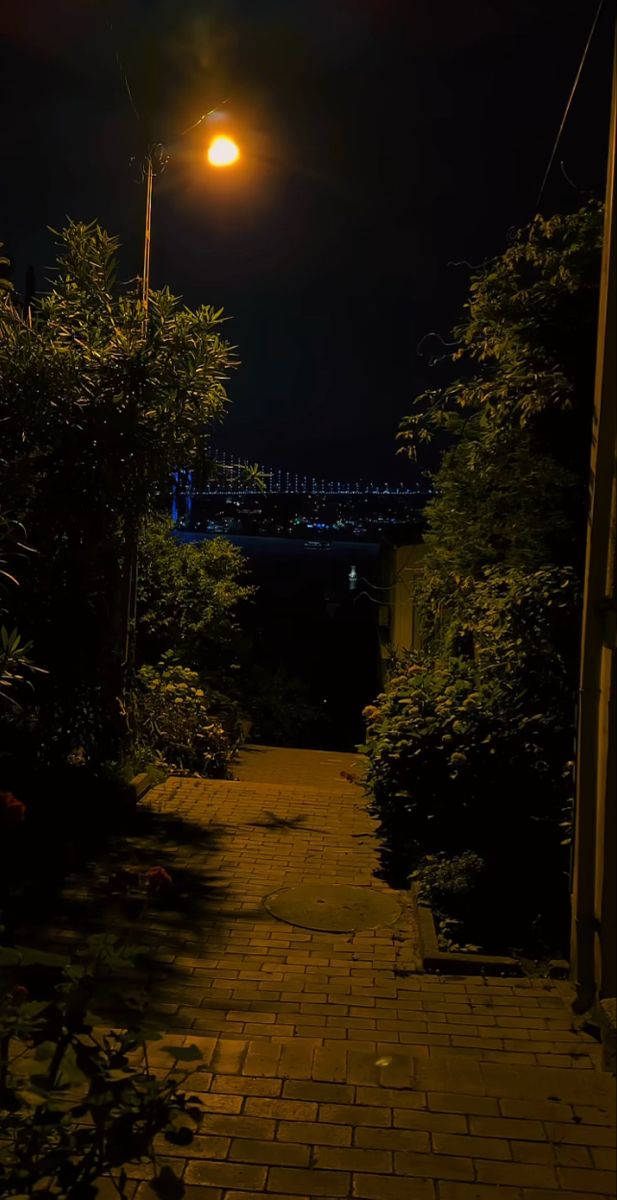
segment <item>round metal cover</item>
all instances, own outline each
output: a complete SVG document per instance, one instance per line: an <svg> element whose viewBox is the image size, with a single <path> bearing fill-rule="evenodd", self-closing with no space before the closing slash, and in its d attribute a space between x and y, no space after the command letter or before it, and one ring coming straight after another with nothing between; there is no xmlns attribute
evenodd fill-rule
<svg viewBox="0 0 617 1200"><path fill-rule="evenodd" d="M391 897L370 888L314 883L307 883L293 888L277 891L267 896L263 902L266 909L275 917L292 925L315 930L337 932L367 930L394 923L400 915L400 907Z"/></svg>

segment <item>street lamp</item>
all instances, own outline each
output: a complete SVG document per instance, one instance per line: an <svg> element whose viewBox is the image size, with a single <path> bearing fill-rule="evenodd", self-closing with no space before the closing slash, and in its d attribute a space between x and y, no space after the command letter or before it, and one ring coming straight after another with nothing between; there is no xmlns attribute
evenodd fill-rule
<svg viewBox="0 0 617 1200"><path fill-rule="evenodd" d="M207 156L208 162L213 166L217 168L223 168L234 164L239 158L240 153L236 142L230 137L226 135L218 135L212 139L208 147Z"/></svg>
<svg viewBox="0 0 617 1200"><path fill-rule="evenodd" d="M158 143L148 149L143 165L142 170L146 185L146 199L142 296L143 307L142 330L145 338L147 332L150 289L150 276L152 203L154 178L165 170L170 158L162 144ZM234 139L228 135L218 134L210 139L206 155L208 163L215 168L224 168L234 165L240 157L240 150ZM199 119L190 129L195 128L214 113L208 113Z"/></svg>
<svg viewBox="0 0 617 1200"><path fill-rule="evenodd" d="M169 156L160 142L149 147L142 165L142 176L146 185L146 196L142 296L142 332L145 340L147 335L149 310L152 210L153 189L155 176L162 174L168 164ZM125 628L123 637L124 645L123 667L131 668L134 663L137 605L138 547L138 531L134 527L128 535L126 545L126 557L128 564ZM214 167L221 168L233 165L240 156L239 148L233 139L227 135L219 134L210 138L207 153L207 161ZM211 112L204 115L180 136L190 132L215 113Z"/></svg>

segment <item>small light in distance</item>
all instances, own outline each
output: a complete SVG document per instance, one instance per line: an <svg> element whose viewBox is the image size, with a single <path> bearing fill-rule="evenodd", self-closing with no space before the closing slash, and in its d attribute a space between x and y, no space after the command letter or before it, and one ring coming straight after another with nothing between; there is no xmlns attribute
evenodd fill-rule
<svg viewBox="0 0 617 1200"><path fill-rule="evenodd" d="M217 135L211 142L208 148L207 154L208 162L213 166L218 168L233 165L239 158L239 149L235 141L227 135Z"/></svg>

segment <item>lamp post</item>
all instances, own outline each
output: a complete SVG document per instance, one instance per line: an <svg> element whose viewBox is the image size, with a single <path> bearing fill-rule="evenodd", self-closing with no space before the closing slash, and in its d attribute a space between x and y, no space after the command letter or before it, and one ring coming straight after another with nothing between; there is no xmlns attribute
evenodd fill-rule
<svg viewBox="0 0 617 1200"><path fill-rule="evenodd" d="M147 336L150 287L152 208L154 178L164 171L169 161L169 156L160 142L148 148L142 169L146 187L146 196L142 292L143 314L143 336ZM233 138L224 134L218 134L210 139L207 151L207 160L211 167L219 169L234 165L240 157L239 147ZM199 119L191 129L205 121L213 113L209 113Z"/></svg>
<svg viewBox="0 0 617 1200"><path fill-rule="evenodd" d="M163 173L169 161L169 156L161 142L149 146L142 164L142 175L146 188L142 290L142 334L145 341L148 334L149 314L152 217L154 178ZM138 531L136 522L132 521L125 540L126 582L126 597L123 644L123 670L129 674L134 665L136 630L138 566ZM207 150L207 162L214 168L224 168L234 165L240 157L238 145L230 135L218 134L210 138ZM180 137L201 125L209 117L214 115L213 111L203 116L183 133Z"/></svg>

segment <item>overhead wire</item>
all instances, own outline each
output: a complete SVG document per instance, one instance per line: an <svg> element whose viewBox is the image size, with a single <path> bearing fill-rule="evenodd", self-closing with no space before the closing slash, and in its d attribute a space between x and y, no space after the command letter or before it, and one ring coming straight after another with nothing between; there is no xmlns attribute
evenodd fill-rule
<svg viewBox="0 0 617 1200"><path fill-rule="evenodd" d="M141 125L142 119L133 95L130 84L127 71L122 60L116 40L114 28L111 18L108 18L108 26L111 37L112 46L114 55L120 76L125 88L134 116Z"/></svg>
<svg viewBox="0 0 617 1200"><path fill-rule="evenodd" d="M568 98L551 152L536 201L536 211L539 208L561 139L587 58L587 57L604 3L604 0L599 1L572 86Z"/></svg>

